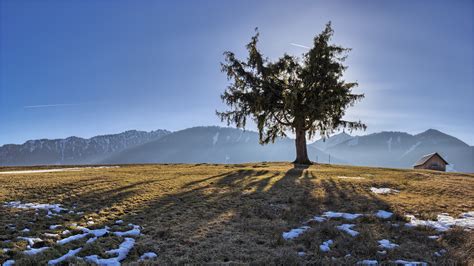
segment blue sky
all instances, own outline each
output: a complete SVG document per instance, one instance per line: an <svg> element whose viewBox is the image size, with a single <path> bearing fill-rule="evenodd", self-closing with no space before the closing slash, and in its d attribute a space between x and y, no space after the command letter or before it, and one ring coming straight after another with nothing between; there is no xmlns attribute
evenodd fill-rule
<svg viewBox="0 0 474 266"><path fill-rule="evenodd" d="M347 119L360 119L368 125L367 131L358 134L386 131L404 131L416 134L432 127L457 137L470 144L474 145L474 66L473 1L225 1L133 1L91 0L54 1L0 0L0 144L21 143L29 139L75 136L90 137L98 134L115 133L130 129L152 130L160 128L175 130L201 125L223 125L215 115L215 110L225 108L219 97L228 82L219 65L226 50L235 51L239 57L245 56L245 46L257 26L261 33L260 49L273 60L285 52L299 56L305 49L291 44L311 45L312 39L330 19L335 30L334 42L353 49L349 56L346 79L360 82L357 91L365 93L366 98L347 112Z"/></svg>

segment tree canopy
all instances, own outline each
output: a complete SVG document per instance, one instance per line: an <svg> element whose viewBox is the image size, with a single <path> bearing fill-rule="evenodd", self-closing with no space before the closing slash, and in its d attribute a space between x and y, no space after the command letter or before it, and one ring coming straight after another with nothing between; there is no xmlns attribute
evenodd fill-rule
<svg viewBox="0 0 474 266"><path fill-rule="evenodd" d="M351 90L359 85L355 82L347 82L342 78L347 67L344 62L350 49L329 43L334 32L329 22L321 33L314 38L313 47L300 58L286 54L275 61L265 58L258 48L259 34L258 29L247 45L248 57L244 60L238 60L233 52L224 52L225 62L221 64L222 70L231 82L221 97L231 110L216 113L222 120L241 128L245 128L248 118L253 119L258 126L260 144L266 144L284 136L289 132L296 134L297 163L310 163L306 150L306 137L311 138L318 133L324 138L338 129L347 128L351 130L358 129L366 129L365 125L359 121L347 121L343 119L346 109L364 97L364 94L353 94Z"/></svg>

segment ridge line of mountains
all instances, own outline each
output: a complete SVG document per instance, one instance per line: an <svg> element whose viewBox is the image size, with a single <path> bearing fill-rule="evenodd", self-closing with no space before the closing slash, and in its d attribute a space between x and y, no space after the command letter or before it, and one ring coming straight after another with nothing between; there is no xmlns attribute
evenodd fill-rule
<svg viewBox="0 0 474 266"><path fill-rule="evenodd" d="M130 130L118 134L102 135L87 139L76 137L69 137L65 139L48 139L30 140L22 144L7 144L0 147L0 166L51 165L95 164L156 163L238 163L264 161L292 161L295 155L294 140L289 138L280 138L275 143L262 146L258 142L258 133L232 128L210 126L208 127L195 127L173 132L166 130L144 131ZM474 148L454 137L433 129L418 134L414 135L403 132L382 132L359 136L352 136L344 132L332 136L324 141L320 140L308 145L308 153L311 160L323 163L329 163L400 168L410 168L422 156L436 151L449 162L448 171L474 172Z"/></svg>

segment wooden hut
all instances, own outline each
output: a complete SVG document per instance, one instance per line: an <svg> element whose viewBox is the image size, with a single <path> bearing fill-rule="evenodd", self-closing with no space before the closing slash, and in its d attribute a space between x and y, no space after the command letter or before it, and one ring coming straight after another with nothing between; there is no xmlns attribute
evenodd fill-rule
<svg viewBox="0 0 474 266"><path fill-rule="evenodd" d="M449 163L440 156L439 154L435 152L424 156L417 161L414 165L414 169L425 169L442 171L446 171L446 167Z"/></svg>

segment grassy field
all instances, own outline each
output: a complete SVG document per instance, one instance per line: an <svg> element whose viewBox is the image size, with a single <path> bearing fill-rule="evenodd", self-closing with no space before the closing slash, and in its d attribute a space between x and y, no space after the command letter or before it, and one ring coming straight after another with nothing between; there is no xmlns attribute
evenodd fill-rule
<svg viewBox="0 0 474 266"><path fill-rule="evenodd" d="M474 175L407 170L329 165L314 165L308 168L300 168L288 163L259 163L238 165L215 165L203 164L133 165L104 169L87 168L77 171L17 174L0 174L0 263L12 258L19 264L44 263L78 247L83 247L77 256L97 255L107 258L106 251L117 247L123 241L122 237L109 234L90 244L86 244L87 237L61 246L56 243L57 239L45 237L45 233L55 234L68 228L73 234L78 233L77 226L83 225L92 229L109 226L115 230L129 230L128 223L142 226L142 230L124 263L136 263L144 252L157 252L158 258L139 263L190 263L353 264L366 258L386 263L399 259L437 264L456 263L474 265L474 233L457 227L441 234L428 227L404 227L406 213L421 219L435 219L438 214L445 213L455 217L461 213L474 210ZM309 222L310 229L293 240L283 240L282 233L301 226L309 219L326 211L372 214L379 209L395 213L390 219L384 220L369 214L352 221L333 219L323 222ZM36 216L34 210L10 208L3 204L12 201L25 203L58 203L74 212L47 218L42 211ZM51 248L33 257L22 253L28 243L18 236L40 237L45 241L39 245ZM353 237L335 227L344 223L352 223L360 235ZM372 193L370 187L385 187L399 190L399 193L384 195ZM400 246L383 252L376 242L386 238ZM321 252L320 245L329 238L334 242L329 252ZM0 171L24 170L29 168L0 168ZM438 257L434 253L444 249L446 253ZM114 225L115 220L124 220L123 225ZM48 227L58 224L63 226L53 230ZM85 264L80 259L71 259L78 264ZM429 239L433 235L440 235L439 239ZM29 228L31 232L20 232L24 228Z"/></svg>

